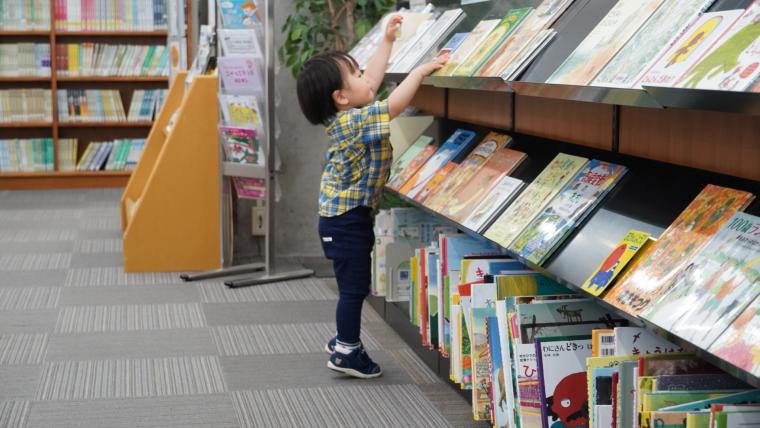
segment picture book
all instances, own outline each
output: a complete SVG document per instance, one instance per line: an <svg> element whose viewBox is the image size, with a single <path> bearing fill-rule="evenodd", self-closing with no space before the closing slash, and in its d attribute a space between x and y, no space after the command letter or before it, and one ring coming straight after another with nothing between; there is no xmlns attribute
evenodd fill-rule
<svg viewBox="0 0 760 428"><path fill-rule="evenodd" d="M426 330L422 320L424 311L423 305L421 298L424 294L427 279L426 268L427 258L425 254L428 248L417 248L415 251L417 266L416 277L413 286L413 300L410 302L411 318L415 326L419 327L420 333L422 336ZM425 339L423 336L423 343L425 343Z"/></svg>
<svg viewBox="0 0 760 428"><path fill-rule="evenodd" d="M547 428L559 422L567 426L582 426L582 418L577 414L588 408L588 392L586 388L586 358L591 357L591 336L569 336L567 337L552 337L535 339L536 364L538 373L541 404L542 427Z"/></svg>
<svg viewBox="0 0 760 428"><path fill-rule="evenodd" d="M218 73L225 92L230 94L241 95L248 95L261 96L264 92L264 80L260 60L252 55L239 55L235 56L217 57Z"/></svg>
<svg viewBox="0 0 760 428"><path fill-rule="evenodd" d="M432 215L413 207L395 207L390 209L391 219L391 230L390 234L397 240L404 239L412 242L419 246L435 241L439 233L456 232L453 228L443 225L441 220Z"/></svg>
<svg viewBox="0 0 760 428"><path fill-rule="evenodd" d="M223 147L226 161L236 163L247 164L264 165L264 160L263 151L260 143L257 137L257 131L252 129L222 126L219 128L222 138Z"/></svg>
<svg viewBox="0 0 760 428"><path fill-rule="evenodd" d="M633 314L638 315L645 311L651 303L658 301L661 294L667 290L667 286L677 279L690 262L693 256L703 248L709 240L730 218L736 212L744 209L754 198L750 193L708 184L653 244L634 269L627 272L612 289L607 292L604 299L619 308Z"/></svg>
<svg viewBox="0 0 760 428"><path fill-rule="evenodd" d="M417 292L420 277L419 272L419 249L413 249L413 255L410 259L410 273L409 302L409 318L413 325L418 326L416 308Z"/></svg>
<svg viewBox="0 0 760 428"><path fill-rule="evenodd" d="M741 17L743 10L727 10L705 13L701 15L685 29L680 32L669 42L668 46L649 67L634 87L640 87L644 85L671 87L695 64L717 39Z"/></svg>
<svg viewBox="0 0 760 428"><path fill-rule="evenodd" d="M683 338L702 348L708 348L739 314L747 304L760 294L760 232L760 218L744 213L735 213L718 231L696 255L674 281L664 289L660 295L642 315L647 319L673 332Z"/></svg>
<svg viewBox="0 0 760 428"><path fill-rule="evenodd" d="M486 195L483 199L468 217L464 220L463 225L474 232L482 233L497 215L501 213L517 195L522 188L524 184L521 180L508 176L503 176L496 184L488 195Z"/></svg>
<svg viewBox="0 0 760 428"><path fill-rule="evenodd" d="M623 239L610 253L607 257L597 268L581 287L585 291L595 296L600 296L614 280L628 265L644 246L648 245L650 234L645 232L630 230Z"/></svg>
<svg viewBox="0 0 760 428"><path fill-rule="evenodd" d="M436 171L442 167L448 162L457 160L467 153L475 141L475 133L471 131L462 129L457 129L446 141L428 160L423 166L419 168L405 184L400 188L399 192L413 199L424 187L427 182L432 178Z"/></svg>
<svg viewBox="0 0 760 428"><path fill-rule="evenodd" d="M629 356L609 356L591 357L586 360L587 368L587 391L593 391L594 387L592 383L594 371L595 369L604 368L617 368L624 362L638 362L638 356L627 355ZM589 402L586 412L588 415L590 427L596 426L594 422L594 409L591 402Z"/></svg>
<svg viewBox="0 0 760 428"><path fill-rule="evenodd" d="M503 247L507 248L524 228L546 205L583 166L589 160L585 158L559 153L536 178L496 220L485 232L485 236Z"/></svg>
<svg viewBox="0 0 760 428"><path fill-rule="evenodd" d="M491 393L489 406L491 411L490 419L494 427L500 427L504 426L508 423L507 416L507 412L505 408L507 390L505 382L505 372L504 368L505 364L511 364L507 356L506 362L502 356L501 335L500 329L506 330L506 324L500 328L499 318L494 315L486 318L488 341L488 348L490 352L490 377ZM498 305L498 301L493 304Z"/></svg>
<svg viewBox="0 0 760 428"><path fill-rule="evenodd" d="M760 425L760 411L752 411L740 410L742 411L724 412L715 412L713 418L716 428L736 428Z"/></svg>
<svg viewBox="0 0 760 428"><path fill-rule="evenodd" d="M679 81L676 86L686 88L693 88L728 91L743 91L749 89L760 75L760 62L758 58L760 54L760 3L754 1L746 10L739 20L729 29Z"/></svg>
<svg viewBox="0 0 760 428"><path fill-rule="evenodd" d="M421 299L423 310L422 314L425 332L423 335L423 346L427 346L430 349L437 349L438 345L438 317L439 313L438 306L438 297L437 293L439 282L439 253L437 248L430 246L426 252L426 279L422 293Z"/></svg>
<svg viewBox="0 0 760 428"><path fill-rule="evenodd" d="M715 342L710 345L709 349L711 353L752 374L756 377L760 376L760 296L758 296L735 318L724 332L720 334Z"/></svg>
<svg viewBox="0 0 760 428"><path fill-rule="evenodd" d="M582 222L585 217L601 200L620 179L627 169L623 166L598 160L590 160L565 186L552 200L546 207L524 230L508 248L530 261L539 265L543 263L564 240L570 232Z"/></svg>
<svg viewBox="0 0 760 428"><path fill-rule="evenodd" d="M616 327L614 330L614 355L640 355L683 352L683 348L657 336L647 330L637 327Z"/></svg>
<svg viewBox="0 0 760 428"><path fill-rule="evenodd" d="M435 154L438 149L436 145L433 144L431 139L426 146L425 144L420 152L416 154L400 172L391 176L386 186L397 191L410 179L414 176L421 167Z"/></svg>
<svg viewBox="0 0 760 428"><path fill-rule="evenodd" d="M717 404L727 405L734 404L760 403L760 389L755 389L753 390L745 391L733 393L715 398L715 397L685 403L661 408L662 411L697 411L705 409L710 409L712 405Z"/></svg>
<svg viewBox="0 0 760 428"><path fill-rule="evenodd" d="M607 415L611 409L613 395L612 384L612 380L617 368L603 367L605 368L596 368L586 373L586 377L591 376L587 381L587 385L591 385L591 389L588 390L588 401L580 411L579 418L579 424L587 424L591 421L594 421L593 426L602 427L612 426L611 421L602 420L612 415ZM590 409L592 413L586 413ZM584 416L586 420L583 422ZM601 424L606 423L606 425Z"/></svg>
<svg viewBox="0 0 760 428"><path fill-rule="evenodd" d="M408 301L409 297L412 277L410 259L414 254L413 248L408 241L401 240L388 244L386 248L386 260L385 260L387 284L386 293L386 301L392 302L399 301Z"/></svg>
<svg viewBox="0 0 760 428"><path fill-rule="evenodd" d="M240 177L233 177L234 185L238 198L245 199L259 200L266 198L266 189L265 180L261 179L257 179Z"/></svg>
<svg viewBox="0 0 760 428"><path fill-rule="evenodd" d="M534 38L530 40L529 44L517 54L514 58L501 72L500 76L503 80L508 81L516 80L519 76L532 62L551 42L557 34L557 30L547 29L539 32Z"/></svg>
<svg viewBox="0 0 760 428"><path fill-rule="evenodd" d="M412 43L418 34L418 29L430 25L435 22L432 13L424 11L416 12L404 11L400 14L404 17L401 25L396 34L396 41L393 45L389 62L390 65L397 59L397 55L401 52L408 43ZM374 49L370 50L367 60L376 52L376 45ZM381 28L384 29L387 24L387 20L383 19ZM393 15L390 13L389 18ZM378 42L382 40L380 37Z"/></svg>
<svg viewBox="0 0 760 428"><path fill-rule="evenodd" d="M458 350L460 366L456 369L459 373L460 385L463 389L469 390L473 388L472 381L472 347L471 340L472 336L471 321L471 284L462 284L458 286L459 303L461 307L460 317L461 328L460 326L459 351ZM481 279L478 283L482 283Z"/></svg>
<svg viewBox="0 0 760 428"><path fill-rule="evenodd" d="M423 42L431 37L429 33L435 25L436 21L435 19L430 19L422 22L411 37L405 42L392 51L386 71L389 72L395 72L393 68L397 62L401 62L402 59L406 57L407 53L421 42Z"/></svg>
<svg viewBox="0 0 760 428"><path fill-rule="evenodd" d="M641 397L641 416L642 426L650 427L654 427L655 420L652 417L652 413L667 407L704 400L723 397L730 394L726 392L698 391L663 391L655 392L644 392ZM663 421L663 426L669 422L672 423L672 419ZM681 419L685 417L685 412L681 415Z"/></svg>
<svg viewBox="0 0 760 428"><path fill-rule="evenodd" d="M532 11L531 7L511 9L473 51L454 71L452 75L457 76L472 76L494 52L515 30Z"/></svg>
<svg viewBox="0 0 760 428"><path fill-rule="evenodd" d="M441 14L432 26L419 36L416 40L410 41L404 49L399 53L387 71L397 73L407 73L413 69L417 64L425 59L427 54L434 50L437 45L445 38L464 17L464 11L460 8L456 8L447 10Z"/></svg>
<svg viewBox="0 0 760 428"><path fill-rule="evenodd" d="M218 40L221 45L223 55L245 55L250 54L260 58L264 58L264 54L259 43L256 32L243 29L218 29Z"/></svg>
<svg viewBox="0 0 760 428"><path fill-rule="evenodd" d="M635 410L635 393L638 376L638 361L624 361L619 363L617 367L618 379L617 391L618 401L616 416L616 426L623 428L632 428L637 426L637 413Z"/></svg>
<svg viewBox="0 0 760 428"><path fill-rule="evenodd" d="M492 190L503 176L508 175L526 158L525 153L506 148L502 148L494 153L473 176L456 191L441 211L443 215L461 224L474 210L477 206Z"/></svg>
<svg viewBox="0 0 760 428"><path fill-rule="evenodd" d="M573 2L573 0L545 0L539 5L527 16L514 33L501 43L487 61L481 66L476 75L481 76L499 76L521 55L530 55L529 51L537 47L534 42L542 32L552 25Z"/></svg>
<svg viewBox="0 0 760 428"><path fill-rule="evenodd" d="M431 179L427 182L423 188L414 198L414 200L420 203L424 202L428 197L435 193L442 184L459 165L458 163L451 161L448 162L441 168L436 171Z"/></svg>
<svg viewBox="0 0 760 428"><path fill-rule="evenodd" d="M509 136L502 134L491 132L479 143L459 165L459 167L447 178L434 195L425 200L424 205L437 212L441 212L455 192L477 172L495 152L509 144L511 140Z"/></svg>
<svg viewBox="0 0 760 428"><path fill-rule="evenodd" d="M473 379L472 398L473 420L490 420L491 415L490 400L491 390L489 362L491 358L488 342L486 318L495 316L495 303L497 299L495 282L486 282L482 284L473 284L471 288L471 323L472 327L471 346Z"/></svg>
<svg viewBox="0 0 760 428"><path fill-rule="evenodd" d="M389 177L389 183L396 177L404 171L407 166L411 163L416 156L424 150L426 146L430 145L433 141L433 138L428 136L422 135L397 159L392 164Z"/></svg>
<svg viewBox="0 0 760 428"><path fill-rule="evenodd" d="M684 1L666 1L659 7L639 30L625 45L595 78L591 84L595 86L618 87L631 87L640 79L642 73L663 48L691 22L707 7L715 0L686 0Z"/></svg>
<svg viewBox="0 0 760 428"><path fill-rule="evenodd" d="M501 21L497 19L480 21L462 43L450 54L449 61L440 69L434 72L432 76L450 76L455 69L467 58L480 43L496 26Z"/></svg>
<svg viewBox="0 0 760 428"><path fill-rule="evenodd" d="M656 376L653 383L653 391L694 391L717 390L727 390L750 389L747 384L734 377L724 373L702 373L698 374L666 375Z"/></svg>
<svg viewBox="0 0 760 428"><path fill-rule="evenodd" d="M466 32L464 33L457 33L453 34L442 48L438 52L437 56L444 55L449 55L459 47L470 34Z"/></svg>
<svg viewBox="0 0 760 428"><path fill-rule="evenodd" d="M587 85L613 57L660 5L663 0L620 0L570 55L548 79L547 83L575 85Z"/></svg>
<svg viewBox="0 0 760 428"><path fill-rule="evenodd" d="M258 6L259 0L225 0L218 3L221 22L223 28L228 29L257 29L261 27L263 22L263 9Z"/></svg>
<svg viewBox="0 0 760 428"><path fill-rule="evenodd" d="M260 108L255 96L243 95L219 94L223 121L226 125L238 127L243 127L262 130L262 117Z"/></svg>

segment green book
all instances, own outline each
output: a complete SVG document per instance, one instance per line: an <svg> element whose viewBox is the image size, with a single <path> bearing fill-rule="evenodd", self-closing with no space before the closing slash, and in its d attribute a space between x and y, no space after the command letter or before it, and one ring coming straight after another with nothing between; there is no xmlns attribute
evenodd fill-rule
<svg viewBox="0 0 760 428"><path fill-rule="evenodd" d="M141 69L141 75L146 75L149 69L150 65L152 61L156 46L152 45L148 47L148 49L143 63Z"/></svg>

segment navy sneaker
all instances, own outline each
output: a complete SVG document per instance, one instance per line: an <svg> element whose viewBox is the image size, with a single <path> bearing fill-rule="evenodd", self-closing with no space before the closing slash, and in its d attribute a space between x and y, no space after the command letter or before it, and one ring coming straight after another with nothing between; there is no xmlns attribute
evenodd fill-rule
<svg viewBox="0 0 760 428"><path fill-rule="evenodd" d="M335 348L337 340L337 336L332 337L325 346L325 350L328 354L332 354L335 352Z"/></svg>
<svg viewBox="0 0 760 428"><path fill-rule="evenodd" d="M355 349L348 354L344 354L339 352L334 352L327 363L327 367L333 370L355 377L365 379L375 378L382 375L382 371L379 365L373 362L361 345L359 348Z"/></svg>

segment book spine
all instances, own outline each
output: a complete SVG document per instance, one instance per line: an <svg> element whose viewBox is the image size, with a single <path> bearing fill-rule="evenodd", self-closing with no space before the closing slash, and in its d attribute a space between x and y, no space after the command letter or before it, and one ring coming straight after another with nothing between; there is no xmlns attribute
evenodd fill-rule
<svg viewBox="0 0 760 428"><path fill-rule="evenodd" d="M541 406L541 420L542 428L548 428L548 417L546 395L546 389L544 375L543 365L542 348L540 339L535 339L536 363L539 388L539 395Z"/></svg>

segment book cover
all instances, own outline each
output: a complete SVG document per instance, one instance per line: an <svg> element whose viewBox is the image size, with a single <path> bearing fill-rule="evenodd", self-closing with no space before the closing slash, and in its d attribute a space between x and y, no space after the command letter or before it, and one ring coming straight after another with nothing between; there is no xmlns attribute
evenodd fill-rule
<svg viewBox="0 0 760 428"><path fill-rule="evenodd" d="M217 57L218 72L225 91L230 94L241 95L259 95L264 93L263 83L264 81L259 61L257 58L251 55L240 55L236 56Z"/></svg>
<svg viewBox="0 0 760 428"><path fill-rule="evenodd" d="M460 366L456 369L459 375L461 389L470 390L473 388L472 381L473 377L472 364L472 345L471 340L472 336L471 321L471 283L466 283L458 286L459 305L461 306L460 317L460 321L461 325L459 329L460 336L459 339L459 362ZM482 280L476 282L482 284Z"/></svg>
<svg viewBox="0 0 760 428"><path fill-rule="evenodd" d="M488 345L487 326L486 319L490 316L495 316L495 303L497 298L495 281L479 284L472 284L471 289L471 319L472 331L471 342L473 382L472 395L473 420L491 420L490 398L491 394L491 388L489 364L491 357Z"/></svg>
<svg viewBox="0 0 760 428"><path fill-rule="evenodd" d="M394 178L403 172L416 156L423 151L425 147L429 145L433 142L433 138L428 136L422 135L397 159L392 164L389 176L389 187Z"/></svg>
<svg viewBox="0 0 760 428"><path fill-rule="evenodd" d="M437 212L442 211L444 207L450 200L454 193L465 183L470 180L475 173L481 168L496 151L506 146L511 142L511 138L506 135L493 132L490 132L468 155L442 184L438 190L430 197L425 201L424 205Z"/></svg>
<svg viewBox="0 0 760 428"><path fill-rule="evenodd" d="M264 54L259 44L256 32L243 29L218 29L218 38L222 48L223 55L234 55L243 54L241 55L251 54L262 59Z"/></svg>
<svg viewBox="0 0 760 428"><path fill-rule="evenodd" d="M690 391L723 390L750 389L747 384L730 375L722 373L703 373L699 374L661 375L654 378L653 391Z"/></svg>
<svg viewBox="0 0 760 428"><path fill-rule="evenodd" d="M432 144L432 139L423 147L421 151L414 156L404 168L401 172L391 177L386 186L394 190L399 191L404 184L415 175L420 168L435 154L438 149L438 147Z"/></svg>
<svg viewBox="0 0 760 428"><path fill-rule="evenodd" d="M713 404L723 404L721 405L735 404L760 403L760 389L755 389L753 390L733 393L715 398L710 398L699 400L677 405L669 405L671 406L661 408L662 411L697 411L705 409L710 409Z"/></svg>
<svg viewBox="0 0 760 428"><path fill-rule="evenodd" d="M462 129L457 129L446 141L408 181L400 188L399 192L413 199L424 187L427 182L431 179L438 169L444 166L447 162L454 161L468 151L475 140L475 133L471 131Z"/></svg>
<svg viewBox="0 0 760 428"><path fill-rule="evenodd" d="M500 214L506 207L517 195L522 188L524 184L521 180L508 176L503 176L497 183L490 192L464 221L463 225L469 229L478 233L482 233L498 214Z"/></svg>
<svg viewBox="0 0 760 428"><path fill-rule="evenodd" d="M263 10L257 6L257 0L226 0L218 3L222 27L228 29L257 29L261 28L263 20Z"/></svg>
<svg viewBox="0 0 760 428"><path fill-rule="evenodd" d="M760 75L760 62L758 58L760 54L760 3L755 2L749 6L741 17L704 55L679 81L676 86L686 88L693 88L729 91L743 91L749 88Z"/></svg>
<svg viewBox="0 0 760 428"><path fill-rule="evenodd" d="M508 248L530 261L539 265L543 263L564 240L569 233L582 222L585 217L601 200L620 179L627 169L623 166L598 160L590 160L576 175L552 200L547 206L524 230Z"/></svg>
<svg viewBox="0 0 760 428"><path fill-rule="evenodd" d="M511 173L526 157L525 153L506 148L502 148L494 153L468 181L458 188L449 201L441 210L441 214L461 224L467 216L473 212L477 206L492 190L498 183L501 178Z"/></svg>
<svg viewBox="0 0 760 428"><path fill-rule="evenodd" d="M709 348L709 352L750 373L760 378L760 296L754 299L732 322L728 327Z"/></svg>
<svg viewBox="0 0 760 428"><path fill-rule="evenodd" d="M414 41L410 41L403 51L399 51L399 53L389 68L389 72L402 73L407 73L413 69L417 64L424 60L426 55L430 52L435 49L436 45L449 33L464 16L463 10L459 8L447 10L441 14L439 18L423 33Z"/></svg>
<svg viewBox="0 0 760 428"><path fill-rule="evenodd" d="M461 44L450 55L449 60L443 67L432 74L434 76L450 76L454 71L473 51L480 43L496 26L501 21L498 19L480 21Z"/></svg>
<svg viewBox="0 0 760 428"><path fill-rule="evenodd" d="M414 198L415 202L422 203L430 196L433 195L442 184L459 165L458 163L451 161L448 162L441 168L436 171L431 179L427 182L423 188Z"/></svg>
<svg viewBox="0 0 760 428"><path fill-rule="evenodd" d="M754 198L750 193L708 184L652 245L634 269L626 272L616 285L606 293L604 300L623 310L636 315L643 313L651 303L656 302L669 285L679 277L695 255L707 244L709 240L736 212L744 209ZM650 319L654 316L650 313Z"/></svg>
<svg viewBox="0 0 760 428"><path fill-rule="evenodd" d="M631 355L671 353L675 352L679 353L685 351L681 347L661 338L642 328L636 327L616 327L614 330L614 355Z"/></svg>
<svg viewBox="0 0 760 428"><path fill-rule="evenodd" d="M425 12L413 12L405 11L400 14L404 17L401 25L396 34L396 41L393 45L389 62L390 65L397 59L399 55L409 43L413 43L417 36L417 31L424 26L430 25L435 22L433 13ZM384 17L381 28L384 29L388 25ZM375 48L370 52L374 55ZM378 38L378 44L382 39Z"/></svg>
<svg viewBox="0 0 760 428"><path fill-rule="evenodd" d="M535 346L541 403L542 427L547 428L559 423L569 426L587 426L587 419L582 416L588 405L588 392L586 388L586 358L591 357L591 336L570 336L568 337L551 337L535 339Z"/></svg>
<svg viewBox="0 0 760 428"><path fill-rule="evenodd" d="M437 349L438 345L438 317L439 313L438 306L439 264L439 252L437 248L433 247L429 247L425 253L426 259L425 280L421 298L423 313L422 315L425 332L423 335L423 345L431 349Z"/></svg>
<svg viewBox="0 0 760 428"><path fill-rule="evenodd" d="M219 129L222 136L222 140L226 161L235 163L248 164L263 165L264 159L262 148L257 138L257 134L256 130L244 128L221 126Z"/></svg>
<svg viewBox="0 0 760 428"><path fill-rule="evenodd" d="M439 51L437 56L448 54L449 55L460 46L469 35L468 31L463 33L456 33L452 35L446 43Z"/></svg>
<svg viewBox="0 0 760 428"><path fill-rule="evenodd" d="M532 7L511 9L482 41L478 45L471 53L452 73L453 76L472 76L494 52L515 30L532 11Z"/></svg>
<svg viewBox="0 0 760 428"><path fill-rule="evenodd" d="M524 228L546 205L583 166L589 160L585 158L559 153L536 178L496 220L485 232L485 236L491 240L498 243L503 247L508 247Z"/></svg>
<svg viewBox="0 0 760 428"><path fill-rule="evenodd" d="M532 62L552 41L557 36L557 31L552 29L541 30L537 36L530 40L529 44L517 54L514 58L501 72L500 76L503 80L508 81L516 80L519 76Z"/></svg>
<svg viewBox="0 0 760 428"><path fill-rule="evenodd" d="M665 49L649 67L637 83L636 88L643 85L662 86L672 86L690 69L727 29L731 27L742 15L743 10L728 10L704 13L684 30L676 35L674 39L669 42L669 47Z"/></svg>
<svg viewBox="0 0 760 428"><path fill-rule="evenodd" d="M258 129L262 128L262 121L259 106L254 96L246 95L241 95L219 94L220 101L223 119L225 123L230 126L243 127Z"/></svg>
<svg viewBox="0 0 760 428"><path fill-rule="evenodd" d="M547 80L548 83L575 85L587 85L612 58L661 4L663 0L620 0L560 66Z"/></svg>
<svg viewBox="0 0 760 428"><path fill-rule="evenodd" d="M490 362L489 366L491 391L489 404L491 412L490 419L494 427L504 426L507 422L506 413L503 408L506 403L506 390L504 364L508 364L512 363L508 359L505 361L502 356L501 336L500 329L506 329L506 324L502 327L500 327L498 316L490 316L486 318L488 342L488 347L490 355ZM498 301L493 304L497 305Z"/></svg>
<svg viewBox="0 0 760 428"><path fill-rule="evenodd" d="M600 296L614 280L626 267L643 248L650 242L650 233L633 230L630 230L623 239L610 253L607 257L597 268L581 287L585 291L595 296Z"/></svg>
<svg viewBox="0 0 760 428"><path fill-rule="evenodd" d="M665 1L652 15L640 29L625 45L595 78L591 84L595 86L620 87L631 87L640 79L642 73L663 48L691 22L707 7L715 0L684 0L682 1Z"/></svg>
<svg viewBox="0 0 760 428"><path fill-rule="evenodd" d="M265 180L240 177L233 177L234 184L238 197L244 199L250 199L257 200L264 199L266 195L266 191Z"/></svg>

